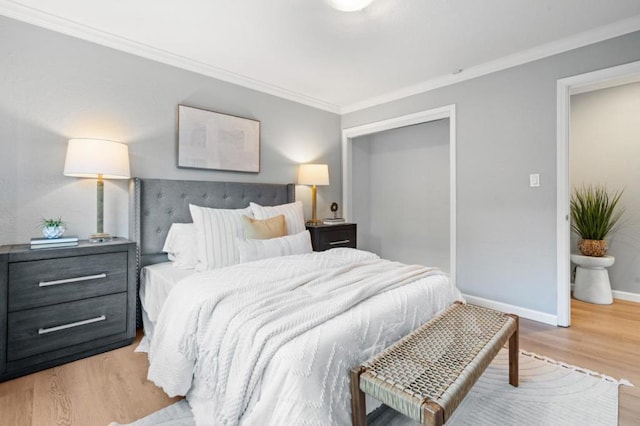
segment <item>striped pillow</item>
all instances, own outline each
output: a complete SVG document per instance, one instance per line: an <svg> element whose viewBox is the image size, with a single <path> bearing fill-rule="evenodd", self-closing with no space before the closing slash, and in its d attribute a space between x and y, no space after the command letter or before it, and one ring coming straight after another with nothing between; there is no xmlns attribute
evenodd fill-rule
<svg viewBox="0 0 640 426"><path fill-rule="evenodd" d="M296 202L274 206L264 206L251 202L250 205L253 215L257 219L267 219L282 214L285 216L286 228L287 235L294 235L306 230L302 203L299 201Z"/></svg>
<svg viewBox="0 0 640 426"><path fill-rule="evenodd" d="M189 206L192 218L196 228L196 236L197 258L196 270L201 271L219 268L239 263L237 248L237 238L243 238L242 215L252 215L249 207L242 209L217 209L202 207L190 204Z"/></svg>
<svg viewBox="0 0 640 426"><path fill-rule="evenodd" d="M256 239L238 240L238 248L240 263L243 263L267 258L299 254L312 253L312 247L309 231L306 230L298 234L275 238L260 240Z"/></svg>

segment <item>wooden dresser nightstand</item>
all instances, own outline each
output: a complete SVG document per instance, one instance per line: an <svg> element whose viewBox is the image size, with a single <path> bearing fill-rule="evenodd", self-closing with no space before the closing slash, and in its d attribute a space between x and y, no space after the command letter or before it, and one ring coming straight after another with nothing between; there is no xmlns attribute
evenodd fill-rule
<svg viewBox="0 0 640 426"><path fill-rule="evenodd" d="M130 344L135 336L136 284L136 243L118 237L111 242L99 243L80 242L78 246L72 247L31 250L28 245L13 245L0 247L0 382L9 379Z"/></svg>
<svg viewBox="0 0 640 426"><path fill-rule="evenodd" d="M357 240L357 225L354 223L341 223L343 224L321 225L307 225L306 227L309 231L311 235L312 246L314 251L322 251L338 247L343 247L356 248Z"/></svg>

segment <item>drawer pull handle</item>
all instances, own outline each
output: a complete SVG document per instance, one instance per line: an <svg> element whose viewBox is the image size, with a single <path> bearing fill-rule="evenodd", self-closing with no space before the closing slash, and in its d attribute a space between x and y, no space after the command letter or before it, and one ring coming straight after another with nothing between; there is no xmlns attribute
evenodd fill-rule
<svg viewBox="0 0 640 426"><path fill-rule="evenodd" d="M348 239L344 240L342 240L329 242L329 245L335 245L346 244L350 242L350 240Z"/></svg>
<svg viewBox="0 0 640 426"><path fill-rule="evenodd" d="M43 281L39 282L39 287L44 287L48 286L64 284L85 281L99 279L108 277L106 273L102 273L100 274L84 276L73 278L57 280L49 281Z"/></svg>
<svg viewBox="0 0 640 426"><path fill-rule="evenodd" d="M48 328L40 328L37 333L40 335L49 333L80 326L98 322L107 320L105 315L101 315L101 316L84 320L62 325Z"/></svg>

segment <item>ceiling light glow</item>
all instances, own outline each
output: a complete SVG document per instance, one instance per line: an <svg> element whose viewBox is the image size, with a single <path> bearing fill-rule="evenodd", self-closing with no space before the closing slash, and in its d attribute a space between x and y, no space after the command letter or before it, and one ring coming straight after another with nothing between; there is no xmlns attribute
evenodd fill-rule
<svg viewBox="0 0 640 426"><path fill-rule="evenodd" d="M373 0L327 0L330 5L334 8L341 11L348 12L359 11L365 8L371 4Z"/></svg>

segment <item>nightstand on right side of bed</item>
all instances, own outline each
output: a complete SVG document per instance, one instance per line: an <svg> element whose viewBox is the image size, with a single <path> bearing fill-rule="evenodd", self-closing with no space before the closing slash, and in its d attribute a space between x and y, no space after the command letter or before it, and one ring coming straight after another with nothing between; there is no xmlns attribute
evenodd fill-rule
<svg viewBox="0 0 640 426"><path fill-rule="evenodd" d="M343 247L356 248L357 242L357 224L353 223L344 223L340 224L335 224L327 225L323 224L315 225L307 225L306 227L309 231L311 235L312 246L314 251L324 251L332 248Z"/></svg>

